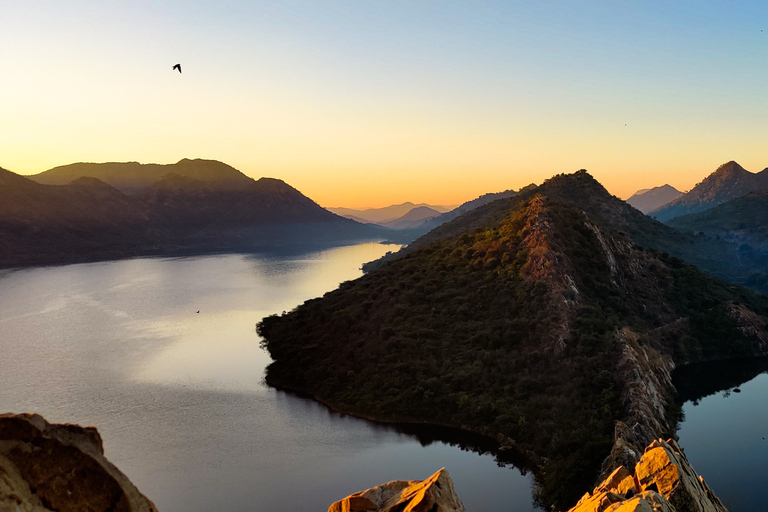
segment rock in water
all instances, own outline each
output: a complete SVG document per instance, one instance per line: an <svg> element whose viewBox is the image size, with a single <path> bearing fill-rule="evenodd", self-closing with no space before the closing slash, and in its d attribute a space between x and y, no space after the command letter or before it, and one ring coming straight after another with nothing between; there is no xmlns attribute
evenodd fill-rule
<svg viewBox="0 0 768 512"><path fill-rule="evenodd" d="M665 442L659 439L650 444L635 467L634 475L621 465L591 493L588 493L568 512L727 512L726 508L695 471L676 442L671 439Z"/></svg>
<svg viewBox="0 0 768 512"><path fill-rule="evenodd" d="M341 500L334 503L329 507L328 512L467 512L455 492L452 480L446 469L442 468L424 481L394 481L363 491L355 493Z"/></svg>
<svg viewBox="0 0 768 512"><path fill-rule="evenodd" d="M35 414L0 414L0 511L42 512L51 510L59 512L89 511L94 512L157 512L155 505L147 498L112 464L104 456L102 440L96 428L67 424L50 424L42 416Z"/></svg>

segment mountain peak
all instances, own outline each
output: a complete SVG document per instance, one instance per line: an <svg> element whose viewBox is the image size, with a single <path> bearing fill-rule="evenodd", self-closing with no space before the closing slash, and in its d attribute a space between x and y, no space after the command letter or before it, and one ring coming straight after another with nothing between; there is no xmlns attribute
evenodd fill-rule
<svg viewBox="0 0 768 512"><path fill-rule="evenodd" d="M754 190L768 187L768 173L753 173L746 170L734 161L729 161L719 167L687 193L679 197L665 206L651 213L653 217L664 222L676 217L708 210L722 203L745 195Z"/></svg>
<svg viewBox="0 0 768 512"><path fill-rule="evenodd" d="M723 164L717 168L717 169L710 177L719 175L723 175L728 176L728 175L749 174L753 174L746 170L735 161L730 161Z"/></svg>

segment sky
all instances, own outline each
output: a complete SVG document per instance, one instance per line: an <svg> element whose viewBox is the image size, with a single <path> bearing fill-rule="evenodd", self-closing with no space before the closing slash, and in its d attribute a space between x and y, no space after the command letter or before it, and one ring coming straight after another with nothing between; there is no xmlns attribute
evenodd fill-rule
<svg viewBox="0 0 768 512"><path fill-rule="evenodd" d="M735 160L754 173L768 165L768 2L664 1L419 1L415 0L281 1L0 1L0 167L25 175L74 162L138 161L144 163L173 163L185 157L222 160L254 178L265 176L282 179L324 206L377 207L407 201L454 205L484 194L539 183L555 174L586 168L612 193L624 199L637 190L667 183L686 191L726 161ZM183 74L171 69L180 62Z"/></svg>

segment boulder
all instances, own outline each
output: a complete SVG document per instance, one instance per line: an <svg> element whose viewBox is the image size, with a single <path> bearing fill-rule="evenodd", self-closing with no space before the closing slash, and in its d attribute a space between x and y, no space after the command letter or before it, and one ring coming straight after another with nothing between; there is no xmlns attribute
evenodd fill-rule
<svg viewBox="0 0 768 512"><path fill-rule="evenodd" d="M704 478L697 474L688 461L682 450L675 441L670 439L665 442L660 439L655 441L648 446L636 467L635 475L641 490L645 490L653 486L668 499L678 512L727 512L726 508L719 499L704 482Z"/></svg>
<svg viewBox="0 0 768 512"><path fill-rule="evenodd" d="M663 441L659 439L652 442L644 451L632 475L623 465L616 469L590 493L586 494L569 512L726 512L728 511L719 499L704 482L703 478L696 473L680 448L674 440Z"/></svg>
<svg viewBox="0 0 768 512"><path fill-rule="evenodd" d="M83 511L96 512L157 512L155 505L138 491L134 485L113 465L104 456L102 439L95 428L68 424L50 424L42 416L35 414L0 414L0 512L42 512L46 511L69 512Z"/></svg>
<svg viewBox="0 0 768 512"><path fill-rule="evenodd" d="M452 480L446 469L443 468L425 480L407 481L392 481L351 495L334 503L329 507L328 512L467 512L455 492Z"/></svg>

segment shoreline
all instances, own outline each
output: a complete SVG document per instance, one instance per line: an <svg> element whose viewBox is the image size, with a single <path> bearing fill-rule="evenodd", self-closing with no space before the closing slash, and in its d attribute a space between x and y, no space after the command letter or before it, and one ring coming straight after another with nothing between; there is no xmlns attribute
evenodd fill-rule
<svg viewBox="0 0 768 512"><path fill-rule="evenodd" d="M431 429L442 429L449 433L472 436L494 445L486 450L500 462L512 464L519 470L535 472L541 470L548 459L521 447L512 439L500 434L494 435L476 430L466 426L459 426L433 422L426 420L418 420L403 418L394 419L388 418L386 419L349 411L342 408L337 404L320 398L308 391L291 385L275 382L267 373L264 378L264 382L273 389L313 401L323 406L333 413L352 417L380 425L390 426L396 428L401 426L406 434L417 435L412 432L407 432L408 427ZM436 440L451 443L440 436L436 436ZM502 455L506 453L513 456L506 460Z"/></svg>

